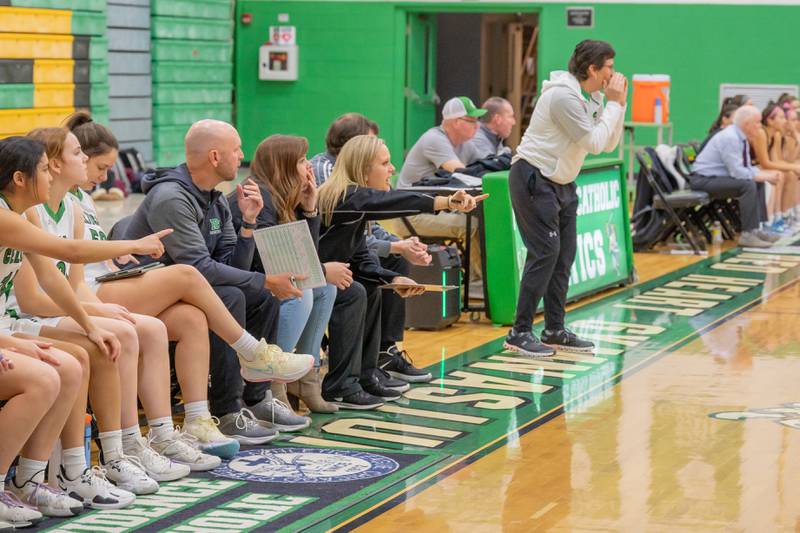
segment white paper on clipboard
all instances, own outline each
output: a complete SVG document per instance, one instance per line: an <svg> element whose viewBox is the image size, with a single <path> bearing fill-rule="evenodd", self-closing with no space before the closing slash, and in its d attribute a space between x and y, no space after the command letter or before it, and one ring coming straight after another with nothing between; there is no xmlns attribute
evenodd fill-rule
<svg viewBox="0 0 800 533"><path fill-rule="evenodd" d="M288 272L305 276L308 279L297 281L297 287L302 290L323 287L327 283L306 220L293 222L260 229L254 231L254 238L266 275L273 275Z"/></svg>

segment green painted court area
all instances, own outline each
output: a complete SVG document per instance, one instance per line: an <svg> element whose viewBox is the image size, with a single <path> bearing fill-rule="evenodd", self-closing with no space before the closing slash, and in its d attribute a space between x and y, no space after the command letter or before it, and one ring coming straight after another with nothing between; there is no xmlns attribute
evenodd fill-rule
<svg viewBox="0 0 800 533"><path fill-rule="evenodd" d="M244 450L232 463L207 476L164 485L158 495L141 498L128 510L89 513L54 526L51 531L301 531L348 530L392 506L395 502L422 489L565 412L590 409L615 384L719 324L757 304L763 297L794 284L800 275L800 256L787 249L782 254L752 253L736 249L639 285L621 291L570 312L569 321L575 331L596 341L598 348L596 356L561 354L546 360L525 359L504 351L500 339L463 354L446 358L430 369L436 377L432 383L412 387L401 401L370 412L343 411L335 416L315 416L313 426L301 434L287 435L267 449Z"/></svg>

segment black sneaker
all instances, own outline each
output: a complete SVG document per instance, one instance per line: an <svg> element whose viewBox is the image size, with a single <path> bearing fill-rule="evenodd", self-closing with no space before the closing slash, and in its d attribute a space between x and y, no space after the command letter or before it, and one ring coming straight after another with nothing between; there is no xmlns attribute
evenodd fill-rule
<svg viewBox="0 0 800 533"><path fill-rule="evenodd" d="M503 344L504 348L524 356L534 358L547 357L555 355L555 349L540 342L532 332L517 332L511 328Z"/></svg>
<svg viewBox="0 0 800 533"><path fill-rule="evenodd" d="M410 358L405 350L400 350L394 345L379 353L378 367L389 373L392 377L400 379L410 383L425 383L431 381L432 377L431 373L415 367Z"/></svg>
<svg viewBox="0 0 800 533"><path fill-rule="evenodd" d="M359 390L358 392L345 396L341 397L323 398L326 400L338 406L343 409L364 410L370 410L382 406L384 403L382 399L372 395L363 390Z"/></svg>
<svg viewBox="0 0 800 533"><path fill-rule="evenodd" d="M402 396L401 392L385 387L375 374L368 379L362 379L361 384L362 388L368 393L381 399L384 401L396 401Z"/></svg>
<svg viewBox="0 0 800 533"><path fill-rule="evenodd" d="M546 329L542 331L541 342L560 351L587 354L592 354L595 350L595 346L593 342L579 338L575 333L567 329L552 331Z"/></svg>
<svg viewBox="0 0 800 533"><path fill-rule="evenodd" d="M406 381L392 377L388 372L380 368L376 368L374 374L377 379L383 387L389 389L402 393L410 389L410 385Z"/></svg>

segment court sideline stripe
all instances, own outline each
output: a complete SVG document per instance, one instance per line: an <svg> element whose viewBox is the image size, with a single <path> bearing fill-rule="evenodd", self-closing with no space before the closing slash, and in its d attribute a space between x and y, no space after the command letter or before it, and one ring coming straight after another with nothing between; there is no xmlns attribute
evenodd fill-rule
<svg viewBox="0 0 800 533"><path fill-rule="evenodd" d="M619 372L605 381L577 396L567 404L563 403L540 415L536 418L523 424L479 448L460 458L453 463L411 484L402 491L395 494L328 530L330 532L349 531L396 506L402 500L419 494L437 482L451 475L497 449L513 434L523 435L564 413L565 407L579 401L599 388L617 384L625 377L629 377L634 374L668 355L670 351L678 348L743 313L762 304L764 296L769 297L784 291L800 281L800 277L796 277L734 310L665 347L627 369Z"/></svg>

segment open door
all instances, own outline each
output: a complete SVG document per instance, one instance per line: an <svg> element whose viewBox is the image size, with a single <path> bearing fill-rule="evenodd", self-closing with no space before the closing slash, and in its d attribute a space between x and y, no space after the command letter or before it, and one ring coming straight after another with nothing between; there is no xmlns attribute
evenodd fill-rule
<svg viewBox="0 0 800 533"><path fill-rule="evenodd" d="M426 14L408 13L406 30L406 75L404 92L405 100L405 119L404 156L425 131L434 125L436 120L435 111L439 98L435 91L436 83L436 15Z"/></svg>

